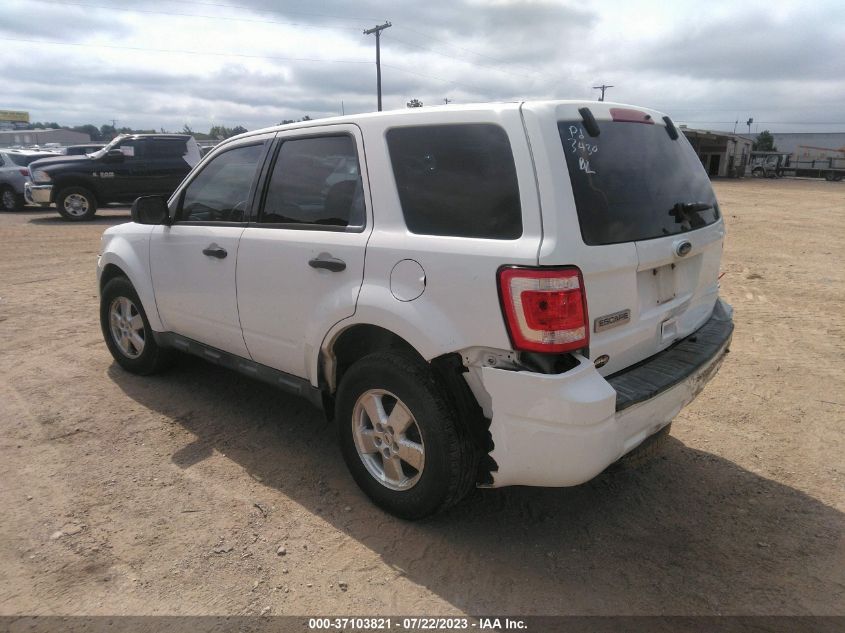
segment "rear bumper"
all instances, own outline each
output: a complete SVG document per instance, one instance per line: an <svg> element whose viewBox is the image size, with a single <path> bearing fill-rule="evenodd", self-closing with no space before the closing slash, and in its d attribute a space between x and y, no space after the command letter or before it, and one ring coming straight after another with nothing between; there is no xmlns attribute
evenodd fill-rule
<svg viewBox="0 0 845 633"><path fill-rule="evenodd" d="M711 318L700 329L672 347L634 366L607 378L602 377L588 359L581 358L579 366L562 374L549 375L530 372L510 371L486 367L479 371L491 420L490 430L494 446L490 454L499 468L493 472L493 487L513 485L572 486L589 480L665 426L700 392L717 371L729 347L733 332L732 309L719 300Z"/></svg>
<svg viewBox="0 0 845 633"><path fill-rule="evenodd" d="M52 195L53 185L36 185L30 182L26 182L24 188L24 195L27 202L34 204L49 204L52 200Z"/></svg>

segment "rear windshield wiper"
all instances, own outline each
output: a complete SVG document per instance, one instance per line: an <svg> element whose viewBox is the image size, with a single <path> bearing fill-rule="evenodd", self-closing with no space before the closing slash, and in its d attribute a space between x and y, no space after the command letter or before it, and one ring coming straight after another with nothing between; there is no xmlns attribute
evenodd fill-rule
<svg viewBox="0 0 845 633"><path fill-rule="evenodd" d="M686 203L680 202L675 204L668 213L675 218L675 222L679 224L686 224L689 230L695 228L701 228L707 224L700 216L700 212L715 208L713 204L701 202L688 202Z"/></svg>

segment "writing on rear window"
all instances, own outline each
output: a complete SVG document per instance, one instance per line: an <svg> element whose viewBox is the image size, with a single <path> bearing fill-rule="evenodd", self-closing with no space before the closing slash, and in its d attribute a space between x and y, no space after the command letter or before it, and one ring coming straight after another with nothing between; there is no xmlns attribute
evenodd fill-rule
<svg viewBox="0 0 845 633"><path fill-rule="evenodd" d="M568 126L568 138L565 144L568 143L570 151L574 154L578 155L578 168L582 171L588 174L592 174L597 173L591 167L590 158L593 154L597 153L599 149L597 144L589 142L589 138L581 125L572 124Z"/></svg>

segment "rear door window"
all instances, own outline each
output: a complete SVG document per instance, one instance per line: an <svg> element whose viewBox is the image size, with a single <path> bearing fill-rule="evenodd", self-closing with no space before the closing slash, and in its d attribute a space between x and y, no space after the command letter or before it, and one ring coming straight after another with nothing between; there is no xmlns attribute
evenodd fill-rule
<svg viewBox="0 0 845 633"><path fill-rule="evenodd" d="M600 133L597 137L589 136L580 121L562 121L557 123L574 195L583 241L592 246L644 240L687 232L716 222L719 217L718 205L710 181L695 152L683 136L673 141L663 125L612 121L599 121Z"/></svg>
<svg viewBox="0 0 845 633"><path fill-rule="evenodd" d="M416 234L498 239L518 239L522 234L522 217L516 171L511 147L506 133L501 127L491 124L458 124L454 125L430 125L389 129L386 138L404 219L409 230Z"/></svg>
<svg viewBox="0 0 845 633"><path fill-rule="evenodd" d="M279 150L267 188L264 205L258 223L278 225L290 228L301 228L360 231L365 224L365 207L358 158L354 139L347 134L284 140Z"/></svg>

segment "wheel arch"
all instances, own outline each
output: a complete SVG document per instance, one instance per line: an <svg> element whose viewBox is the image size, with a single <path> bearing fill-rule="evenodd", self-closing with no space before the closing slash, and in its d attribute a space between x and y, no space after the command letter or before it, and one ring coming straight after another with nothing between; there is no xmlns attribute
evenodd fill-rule
<svg viewBox="0 0 845 633"><path fill-rule="evenodd" d="M120 276L126 277L133 286L140 299L151 328L156 331L165 331L159 316L148 269L144 265L139 256L126 244L121 244L122 240L112 240L109 246L110 250L102 255L99 266L99 276L98 289L101 295L104 287L110 280Z"/></svg>
<svg viewBox="0 0 845 633"><path fill-rule="evenodd" d="M53 187L53 201L57 202L59 196L63 189L71 187L80 187L91 191L96 199L98 206L104 205L104 201L96 182L91 178L78 175L69 175L65 176L59 176L54 180Z"/></svg>
<svg viewBox="0 0 845 633"><path fill-rule="evenodd" d="M323 346L320 361L319 381L322 388L327 389L329 393L334 393L344 372L356 361L373 352L395 349L402 349L424 360L422 354L403 337L384 327L369 323L353 323L335 333Z"/></svg>

